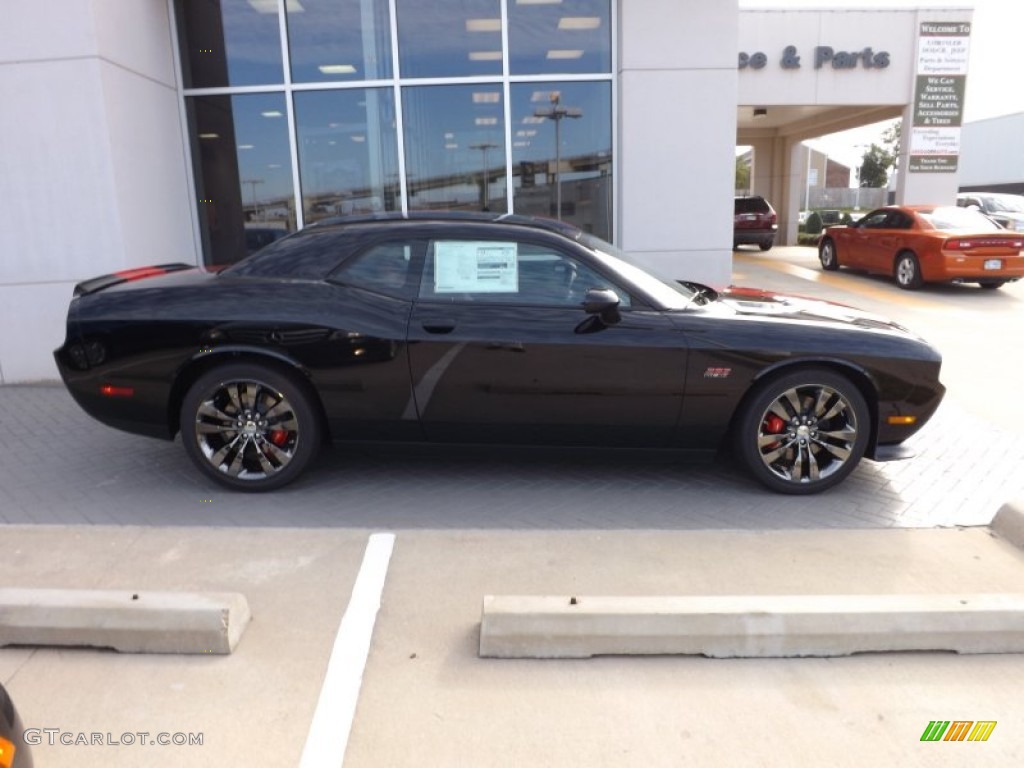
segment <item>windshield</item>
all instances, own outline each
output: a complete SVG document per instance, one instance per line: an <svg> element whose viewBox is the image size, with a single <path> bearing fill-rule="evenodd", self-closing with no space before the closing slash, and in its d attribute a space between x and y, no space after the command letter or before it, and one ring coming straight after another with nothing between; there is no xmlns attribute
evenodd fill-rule
<svg viewBox="0 0 1024 768"><path fill-rule="evenodd" d="M592 250L598 261L626 279L649 295L668 309L684 309L695 298L696 292L672 280L655 275L635 263L633 259L615 246L593 235L582 233L578 239L581 244Z"/></svg>
<svg viewBox="0 0 1024 768"><path fill-rule="evenodd" d="M991 197L983 198L986 206L986 210L993 212L1024 213L1024 197L1007 195L1009 196Z"/></svg>
<svg viewBox="0 0 1024 768"><path fill-rule="evenodd" d="M1001 227L977 211L958 207L938 207L931 210L921 210L917 213L935 229L944 231L955 230L966 230L977 233L1001 231Z"/></svg>

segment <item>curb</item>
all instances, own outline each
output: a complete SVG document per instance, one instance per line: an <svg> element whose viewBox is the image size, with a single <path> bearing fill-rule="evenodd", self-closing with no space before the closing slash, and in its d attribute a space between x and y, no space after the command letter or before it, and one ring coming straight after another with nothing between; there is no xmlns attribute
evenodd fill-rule
<svg viewBox="0 0 1024 768"><path fill-rule="evenodd" d="M990 530L998 536L1019 548L1024 549L1024 499L1016 499L1004 504L999 510L990 524Z"/></svg>
<svg viewBox="0 0 1024 768"><path fill-rule="evenodd" d="M0 593L0 647L12 645L43 646L67 646L109 648L126 653L231 654L252 616L245 596L237 593L131 592L127 591L1 588Z"/></svg>
<svg viewBox="0 0 1024 768"><path fill-rule="evenodd" d="M1024 594L806 595L653 597L570 597L488 596L484 597L479 656L501 658L586 658L599 655L685 654L720 658L825 657L867 652L923 651L953 651L963 654L1024 652Z"/></svg>

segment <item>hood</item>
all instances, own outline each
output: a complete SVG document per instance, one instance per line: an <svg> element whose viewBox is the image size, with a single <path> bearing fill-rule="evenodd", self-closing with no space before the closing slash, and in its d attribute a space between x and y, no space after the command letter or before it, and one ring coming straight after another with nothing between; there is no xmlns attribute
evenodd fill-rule
<svg viewBox="0 0 1024 768"><path fill-rule="evenodd" d="M826 323L869 330L884 331L917 337L904 327L884 317L845 305L807 297L781 294L764 290L733 286L718 293L719 304L740 315L769 317L793 322Z"/></svg>

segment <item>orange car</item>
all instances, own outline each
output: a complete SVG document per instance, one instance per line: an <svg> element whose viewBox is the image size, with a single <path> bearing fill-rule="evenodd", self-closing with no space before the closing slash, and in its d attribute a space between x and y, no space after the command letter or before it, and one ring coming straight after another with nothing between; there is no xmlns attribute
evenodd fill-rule
<svg viewBox="0 0 1024 768"><path fill-rule="evenodd" d="M874 210L852 225L826 227L819 240L819 257L823 270L835 270L842 266L893 276L898 286L908 290L917 289L925 282L974 282L983 288L994 289L1024 276L1024 236L1001 227L977 211L951 206L891 206Z"/></svg>

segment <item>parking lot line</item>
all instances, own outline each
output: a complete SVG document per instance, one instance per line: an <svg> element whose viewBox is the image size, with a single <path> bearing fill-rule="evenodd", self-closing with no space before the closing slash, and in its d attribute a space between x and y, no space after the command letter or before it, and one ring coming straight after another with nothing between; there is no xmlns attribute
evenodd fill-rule
<svg viewBox="0 0 1024 768"><path fill-rule="evenodd" d="M326 671L324 680L300 762L301 768L338 768L343 765L373 632L396 535L389 533L375 533L370 536L348 605L340 623Z"/></svg>

